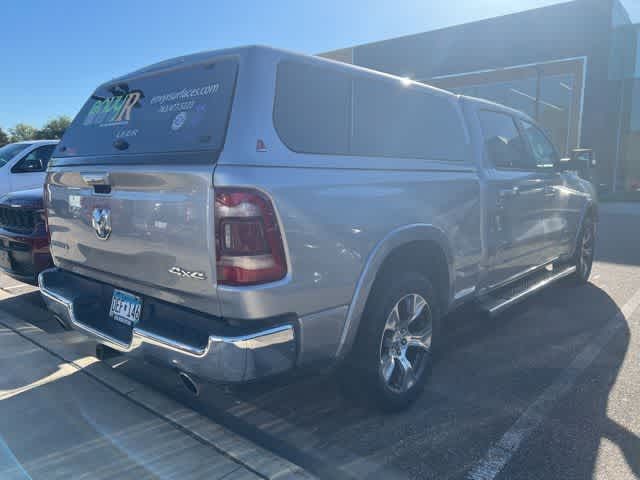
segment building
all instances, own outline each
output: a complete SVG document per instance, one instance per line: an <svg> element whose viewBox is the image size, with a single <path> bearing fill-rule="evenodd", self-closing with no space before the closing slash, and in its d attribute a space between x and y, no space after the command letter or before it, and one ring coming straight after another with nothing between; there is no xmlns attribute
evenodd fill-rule
<svg viewBox="0 0 640 480"><path fill-rule="evenodd" d="M640 59L638 45L638 26L632 24L626 11L618 0L576 0L564 3L462 25L343 49L322 54L326 57L394 74L430 84L455 92L489 99L524 111L539 121L548 131L562 155L567 155L572 148L592 148L596 153L598 182L602 190L640 190Z"/></svg>

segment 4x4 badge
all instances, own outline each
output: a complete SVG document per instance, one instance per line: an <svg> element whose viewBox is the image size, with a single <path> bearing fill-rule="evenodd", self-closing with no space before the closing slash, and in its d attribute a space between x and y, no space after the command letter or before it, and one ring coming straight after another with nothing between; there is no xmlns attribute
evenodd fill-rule
<svg viewBox="0 0 640 480"><path fill-rule="evenodd" d="M200 280L206 280L206 275L201 272L193 271L193 272L185 270L178 266L174 266L167 271L170 273L184 278L188 278Z"/></svg>
<svg viewBox="0 0 640 480"><path fill-rule="evenodd" d="M112 230L111 224L110 209L106 208L94 208L92 215L92 225L95 231L98 238L102 240L107 240L109 237Z"/></svg>

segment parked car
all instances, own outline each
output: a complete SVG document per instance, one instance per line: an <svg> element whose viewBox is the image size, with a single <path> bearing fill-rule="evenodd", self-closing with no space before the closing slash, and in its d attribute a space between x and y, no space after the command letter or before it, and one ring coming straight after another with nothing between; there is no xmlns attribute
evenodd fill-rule
<svg viewBox="0 0 640 480"><path fill-rule="evenodd" d="M27 283L36 284L38 274L43 270L49 268L53 265L49 249L49 240L43 206L43 188L14 192L0 197L0 270L14 278Z"/></svg>
<svg viewBox="0 0 640 480"><path fill-rule="evenodd" d="M197 391L197 381L244 382L299 368L340 364L347 382L358 383L387 409L405 408L419 393L430 374L445 313L472 300L492 315L561 277L587 282L593 259L597 206L593 187L573 173L572 159L561 163L551 142L530 117L511 109L362 68L263 47L249 47L193 55L163 62L100 85L78 114L54 154L46 181L46 202L55 268L41 273L39 283L47 305L62 322L119 351L151 358L177 370L190 390Z"/></svg>
<svg viewBox="0 0 640 480"><path fill-rule="evenodd" d="M58 140L32 140L8 144L0 148L0 195L10 192L43 187L47 165Z"/></svg>

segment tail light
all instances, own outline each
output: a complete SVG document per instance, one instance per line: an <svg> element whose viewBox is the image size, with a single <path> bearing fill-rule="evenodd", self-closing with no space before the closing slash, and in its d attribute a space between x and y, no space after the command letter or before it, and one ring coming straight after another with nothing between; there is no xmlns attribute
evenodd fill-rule
<svg viewBox="0 0 640 480"><path fill-rule="evenodd" d="M219 188L215 189L216 254L217 276L218 284L240 286L261 284L280 280L286 275L287 269L282 238L273 206L269 199L258 191L248 189Z"/></svg>

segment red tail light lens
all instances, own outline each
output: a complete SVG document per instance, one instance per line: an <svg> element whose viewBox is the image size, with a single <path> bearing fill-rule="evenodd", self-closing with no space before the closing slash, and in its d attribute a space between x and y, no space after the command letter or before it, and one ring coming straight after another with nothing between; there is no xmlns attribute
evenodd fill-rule
<svg viewBox="0 0 640 480"><path fill-rule="evenodd" d="M287 270L282 239L278 223L273 206L268 198L258 191L248 189L219 188L215 189L216 254L218 284L239 286L261 284L280 280L286 275Z"/></svg>

